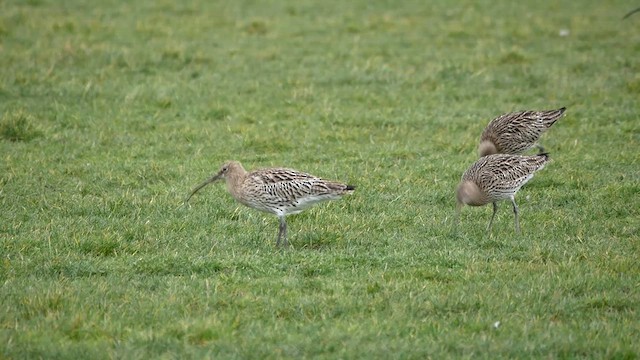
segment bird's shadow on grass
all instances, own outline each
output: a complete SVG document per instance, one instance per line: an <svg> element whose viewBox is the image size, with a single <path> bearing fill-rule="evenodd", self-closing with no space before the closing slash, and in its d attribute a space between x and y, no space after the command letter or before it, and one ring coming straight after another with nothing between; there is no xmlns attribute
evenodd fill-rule
<svg viewBox="0 0 640 360"><path fill-rule="evenodd" d="M321 250L334 249L342 236L337 233L329 231L317 231L312 233L304 233L300 234L292 239L292 244L294 248L298 249Z"/></svg>
<svg viewBox="0 0 640 360"><path fill-rule="evenodd" d="M534 179L534 181L531 181L525 185L527 189L535 189L556 188L564 188L566 185L566 183L556 180L552 178L548 177L539 176L539 177Z"/></svg>

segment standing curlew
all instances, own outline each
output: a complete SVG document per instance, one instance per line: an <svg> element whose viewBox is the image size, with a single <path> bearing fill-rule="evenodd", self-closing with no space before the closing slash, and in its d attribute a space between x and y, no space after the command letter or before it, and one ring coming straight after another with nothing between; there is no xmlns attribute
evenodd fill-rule
<svg viewBox="0 0 640 360"><path fill-rule="evenodd" d="M539 148L540 152L544 152L543 148L536 143L541 135L559 119L564 113L567 108L563 107L557 110L537 111L527 111L515 112L504 114L492 120L487 126L482 133L479 147L479 156L484 156L498 153L509 154L519 154L536 146Z"/></svg>
<svg viewBox="0 0 640 360"><path fill-rule="evenodd" d="M280 220L277 246L283 239L283 245L287 247L287 225L285 219L287 215L296 214L319 202L338 199L343 195L352 193L356 188L353 186L331 181L324 180L312 175L285 168L268 168L247 172L238 161L230 161L223 165L217 173L196 187L186 199L186 203L199 190L210 183L224 179L229 192L239 202L251 208L276 215Z"/></svg>
<svg viewBox="0 0 640 360"><path fill-rule="evenodd" d="M461 208L465 205L480 206L493 203L493 212L486 231L490 231L497 209L497 201L510 199L513 205L516 232L520 233L517 205L515 201L515 195L521 187L531 179L536 171L541 170L549 160L548 154L543 153L536 155L530 156L503 154L488 155L477 160L470 168L466 170L457 189L456 228Z"/></svg>

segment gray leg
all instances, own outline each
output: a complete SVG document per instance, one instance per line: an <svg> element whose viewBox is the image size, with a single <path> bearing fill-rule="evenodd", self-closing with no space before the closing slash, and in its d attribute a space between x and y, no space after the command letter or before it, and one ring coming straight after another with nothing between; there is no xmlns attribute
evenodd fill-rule
<svg viewBox="0 0 640 360"><path fill-rule="evenodd" d="M515 225L516 233L520 233L519 217L519 211L514 197L511 197L512 205L513 203L513 208L515 219Z"/></svg>
<svg viewBox="0 0 640 360"><path fill-rule="evenodd" d="M283 215L281 218L280 216L279 232L277 242L277 246L280 246L281 240L282 238L283 240L283 246L288 246L287 233L287 227L286 223L285 218Z"/></svg>
<svg viewBox="0 0 640 360"><path fill-rule="evenodd" d="M497 207L497 202L494 202L492 203L493 207L493 212L489 223L487 229L487 231L490 231L492 226L492 223L496 214L498 206Z"/></svg>

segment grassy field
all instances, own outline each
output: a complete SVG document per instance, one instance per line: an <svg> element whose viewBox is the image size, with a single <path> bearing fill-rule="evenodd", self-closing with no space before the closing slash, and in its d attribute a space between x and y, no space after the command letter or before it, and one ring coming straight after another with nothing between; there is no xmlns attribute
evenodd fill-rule
<svg viewBox="0 0 640 360"><path fill-rule="evenodd" d="M0 359L289 358L591 358L634 359L640 357L640 25L640 13L622 21L621 17L635 6L627 1L410 1L177 1L1 0L0 9ZM456 186L463 171L476 159L479 134L491 118L508 111L563 107L569 111L541 140L554 160L518 193L523 234L515 235L510 205L502 203L491 234L484 232L492 207L463 209L460 230L452 232ZM221 184L203 189L184 207L181 200L227 159L241 160L247 169L283 165L358 186L354 195L288 218L291 251L276 250L277 218L237 205Z"/></svg>

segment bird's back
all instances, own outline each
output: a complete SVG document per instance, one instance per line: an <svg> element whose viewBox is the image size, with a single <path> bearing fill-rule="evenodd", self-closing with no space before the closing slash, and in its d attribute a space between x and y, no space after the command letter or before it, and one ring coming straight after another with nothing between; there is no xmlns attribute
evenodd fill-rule
<svg viewBox="0 0 640 360"><path fill-rule="evenodd" d="M491 201L495 201L507 198L513 195L528 181L532 178L535 172L543 168L549 159L547 154L528 156L504 154L496 154L483 157L477 161L463 174L462 181L473 181L487 197Z"/></svg>
<svg viewBox="0 0 640 360"><path fill-rule="evenodd" d="M318 202L340 198L342 195L353 192L354 188L345 184L324 180L313 175L286 168L270 168L257 170L248 174L244 182L242 197L237 200L253 208L278 215L295 214Z"/></svg>
<svg viewBox="0 0 640 360"><path fill-rule="evenodd" d="M521 153L529 149L534 146L542 134L562 116L566 109L564 107L556 110L538 111L523 111L504 114L492 120L484 130L481 136L481 143L485 141L489 141L495 145L498 153L513 154Z"/></svg>

